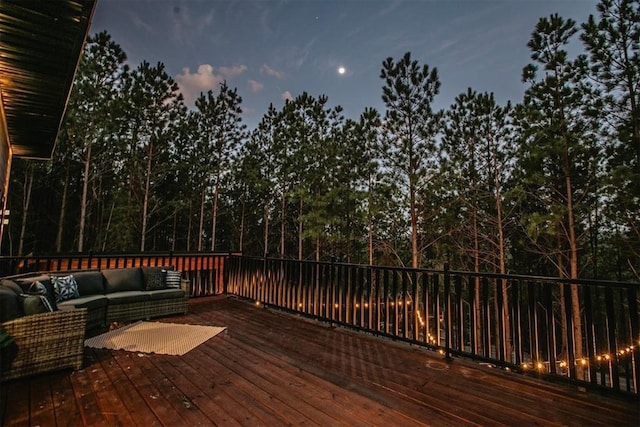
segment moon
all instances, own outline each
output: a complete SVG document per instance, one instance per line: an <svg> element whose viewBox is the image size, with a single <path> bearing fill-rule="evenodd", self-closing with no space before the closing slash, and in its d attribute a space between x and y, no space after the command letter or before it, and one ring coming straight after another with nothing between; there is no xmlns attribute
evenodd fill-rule
<svg viewBox="0 0 640 427"><path fill-rule="evenodd" d="M346 73L346 68L344 66L340 66L337 70L338 74L343 75Z"/></svg>

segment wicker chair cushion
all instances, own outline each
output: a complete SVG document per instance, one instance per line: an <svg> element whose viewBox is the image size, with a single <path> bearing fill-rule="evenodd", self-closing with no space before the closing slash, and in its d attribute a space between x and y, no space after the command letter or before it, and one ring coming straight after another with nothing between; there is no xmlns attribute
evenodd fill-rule
<svg viewBox="0 0 640 427"><path fill-rule="evenodd" d="M17 295L22 294L23 290L17 283L11 280L7 279L4 279L0 281L0 286L13 290L16 294Z"/></svg>
<svg viewBox="0 0 640 427"><path fill-rule="evenodd" d="M93 271L87 271L72 273L75 279L78 287L79 297L101 294L105 294L103 277L100 271L97 270Z"/></svg>
<svg viewBox="0 0 640 427"><path fill-rule="evenodd" d="M23 307L25 315L29 315L45 313L54 311L46 296L42 295L26 295L26 294L22 296L23 300Z"/></svg>
<svg viewBox="0 0 640 427"><path fill-rule="evenodd" d="M109 269L101 270L104 277L105 290L107 294L116 292L133 291L140 291L144 290L144 284L141 269L137 267L133 268Z"/></svg>
<svg viewBox="0 0 640 427"><path fill-rule="evenodd" d="M24 315L23 309L18 294L8 287L0 285L0 323L15 319Z"/></svg>
<svg viewBox="0 0 640 427"><path fill-rule="evenodd" d="M143 276L146 291L164 289L167 287L166 282L166 271L161 267L142 267L141 269Z"/></svg>
<svg viewBox="0 0 640 427"><path fill-rule="evenodd" d="M46 288L47 292L46 296L54 310L57 310L57 307L54 287L50 279L50 275L43 275L45 274L31 277L19 278L13 280L19 285L23 292L29 292L35 282L40 282Z"/></svg>
<svg viewBox="0 0 640 427"><path fill-rule="evenodd" d="M54 292L56 303L67 300L77 298L79 297L78 286L73 275L69 275L60 277L52 276L51 281L54 287Z"/></svg>

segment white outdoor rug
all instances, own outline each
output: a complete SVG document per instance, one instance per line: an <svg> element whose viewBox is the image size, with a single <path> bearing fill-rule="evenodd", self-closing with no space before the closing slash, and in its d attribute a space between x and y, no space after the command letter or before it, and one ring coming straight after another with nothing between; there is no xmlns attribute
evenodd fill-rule
<svg viewBox="0 0 640 427"><path fill-rule="evenodd" d="M85 340L85 346L95 348L105 348L115 350L124 350L133 352L175 355L183 355L226 329L225 327L217 327L168 323L141 321L119 328L89 339Z"/></svg>

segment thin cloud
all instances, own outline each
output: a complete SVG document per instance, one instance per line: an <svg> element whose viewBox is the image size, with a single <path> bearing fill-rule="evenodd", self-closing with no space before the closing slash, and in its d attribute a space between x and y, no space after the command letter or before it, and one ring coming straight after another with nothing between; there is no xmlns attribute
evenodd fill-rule
<svg viewBox="0 0 640 427"><path fill-rule="evenodd" d="M248 66L244 65L239 65L237 66L229 67L221 66L223 67L218 67L219 73L226 78L231 79L240 75L246 71Z"/></svg>
<svg viewBox="0 0 640 427"><path fill-rule="evenodd" d="M154 27L145 21L137 14L136 14L129 12L128 14L131 21L134 25L136 28L141 29L151 34L156 34Z"/></svg>
<svg viewBox="0 0 640 427"><path fill-rule="evenodd" d="M257 93L262 91L264 87L264 84L254 80L248 80L249 86L252 93Z"/></svg>
<svg viewBox="0 0 640 427"><path fill-rule="evenodd" d="M171 37L174 41L181 44L192 45L198 41L204 33L205 33L212 27L215 16L215 10L212 6L208 10L203 10L199 7L192 11L192 5L184 2L178 5L169 6L167 12L170 25Z"/></svg>
<svg viewBox="0 0 640 427"><path fill-rule="evenodd" d="M279 79L283 79L285 76L284 72L275 69L264 63L260 69L260 72L269 76L274 77Z"/></svg>
<svg viewBox="0 0 640 427"><path fill-rule="evenodd" d="M281 94L281 99L285 101L291 101L293 98L292 94L288 91L286 91Z"/></svg>

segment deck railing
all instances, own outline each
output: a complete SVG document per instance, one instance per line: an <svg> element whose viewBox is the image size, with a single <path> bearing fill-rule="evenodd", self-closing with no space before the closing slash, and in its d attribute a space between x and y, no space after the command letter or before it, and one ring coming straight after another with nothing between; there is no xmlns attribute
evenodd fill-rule
<svg viewBox="0 0 640 427"><path fill-rule="evenodd" d="M183 277L190 280L191 297L207 296L225 293L224 264L229 254L225 253L170 253L116 254L66 254L46 256L0 257L0 277L36 271L45 271L49 272L94 269L119 268L143 266L171 266L183 272Z"/></svg>
<svg viewBox="0 0 640 427"><path fill-rule="evenodd" d="M257 304L277 307L326 321L421 345L443 353L443 357L464 356L498 367L551 379L575 381L578 385L638 396L640 376L640 329L638 307L640 284L584 280L568 280L540 277L473 273L456 271L415 269L231 256L227 262L228 292L252 300ZM577 293L579 304L579 325L573 316L572 291Z"/></svg>
<svg viewBox="0 0 640 427"><path fill-rule="evenodd" d="M175 266L191 282L191 297L228 293L252 300L257 304L276 307L329 322L420 345L442 353L444 357L465 356L493 366L547 378L573 381L582 386L640 396L640 317L639 312L640 284L608 281L574 280L530 276L489 274L444 270L417 269L247 257L220 253L89 254L0 258L0 277L34 271L65 271L143 266ZM572 292L578 300L579 316L573 316Z"/></svg>

